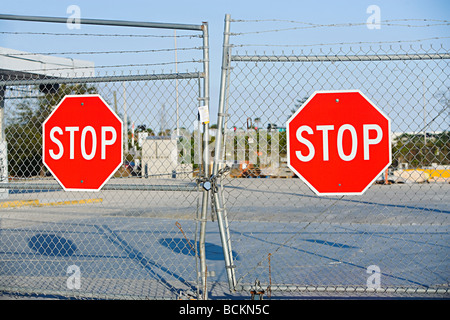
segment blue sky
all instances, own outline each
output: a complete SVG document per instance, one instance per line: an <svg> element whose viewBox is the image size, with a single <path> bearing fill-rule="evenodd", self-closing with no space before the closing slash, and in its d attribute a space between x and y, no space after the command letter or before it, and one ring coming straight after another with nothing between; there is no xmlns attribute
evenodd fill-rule
<svg viewBox="0 0 450 320"><path fill-rule="evenodd" d="M325 0L313 1L291 0L264 0L238 1L234 0L222 1L200 1L196 0L186 1L177 0L167 1L155 1L133 0L124 1L61 0L47 1L17 0L15 1L3 1L2 8L3 13L30 15L65 16L67 6L74 4L80 6L83 16L91 18L155 21L167 21L193 23L201 21L207 21L220 27L225 13L244 19L264 19L273 18L297 20L305 20L321 22L344 22L365 20L366 16L365 10L371 4L379 5L382 11L383 19L404 18L425 18L446 19L449 15L450 3L446 0L392 0L388 1L372 0L347 0L335 1Z"/></svg>
<svg viewBox="0 0 450 320"><path fill-rule="evenodd" d="M365 11L370 4L380 6L381 20L400 19L440 19L447 20L450 16L450 0L392 0L388 1L372 0L344 0L338 1L324 0L314 1L292 0L254 0L200 1L196 0L186 1L177 0L159 1L129 0L125 1L109 0L111 1L73 0L43 1L18 0L14 1L3 1L1 12L7 14L14 14L67 17L66 9L73 4L80 6L82 17L89 18L164 22L173 22L198 24L202 21L209 21L211 37L221 42L224 14L229 13L234 19L285 19L327 24L334 23L357 22L365 22L369 15ZM407 29L404 34L392 34L382 28L376 32L367 29L358 36L366 38L377 38L407 37L412 36Z"/></svg>
<svg viewBox="0 0 450 320"><path fill-rule="evenodd" d="M143 21L199 24L203 21L208 21L210 34L211 76L211 105L217 105L221 62L223 26L225 14L229 13L233 19L254 19L261 20L268 19L291 20L320 24L364 23L370 16L366 9L371 5L377 5L380 9L380 20L410 19L405 24L421 24L434 23L433 20L450 20L450 0L392 0L388 1L372 0L346 0L336 1L326 0L320 1L271 0L247 1L241 0L213 1L200 1L196 0L184 1L150 1L138 0L116 1L71 0L45 1L3 1L0 13L7 14L64 17L68 17L67 8L71 5L76 5L81 9L81 18L88 18ZM278 32L255 36L249 40L237 37L236 40L245 43L257 43L263 41L267 43L312 44L322 43L403 41L441 37L436 43L450 44L449 25L419 28L383 26L379 29L370 29L363 24L355 27L318 28L301 30L293 35L289 32L283 33ZM57 51L60 46L63 50L74 50L79 44L55 43L55 39L34 41L30 37L28 41L17 36L0 34L0 46L35 52L48 52ZM23 23L12 21L0 20L0 30L15 31L38 31L47 32L55 30L68 32L66 26L38 23ZM247 32L247 25L256 29L261 28L285 27L282 23L269 25L263 23L242 25L244 24L232 24L232 32ZM83 26L82 31L89 32L96 29ZM139 42L128 47L139 46L143 42ZM85 43L84 50L91 45ZM114 50L111 42L111 47L104 48Z"/></svg>

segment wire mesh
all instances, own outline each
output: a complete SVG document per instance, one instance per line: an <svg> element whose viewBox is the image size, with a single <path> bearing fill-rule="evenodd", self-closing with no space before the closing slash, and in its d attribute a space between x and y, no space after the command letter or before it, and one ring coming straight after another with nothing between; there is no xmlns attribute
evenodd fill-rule
<svg viewBox="0 0 450 320"><path fill-rule="evenodd" d="M441 46L363 45L341 46L322 45L304 50L303 45L286 55L282 49L294 46L266 42L266 47L275 47L278 52L269 54L258 50L251 54L236 52L235 47L264 47L264 44L253 45L260 33L289 31L320 26L310 26L263 29L262 24L268 21L232 21L231 27L243 22L242 32L230 32L230 44L224 44L229 53L222 70L226 74L224 148L221 160L232 169L222 180L224 202L229 225L227 229L233 253L232 266L236 274L234 288L238 291L261 290L273 297L340 295L348 296L377 295L385 296L431 294L448 296L449 270L448 252L449 162L449 61L448 50ZM358 89L370 98L392 120L392 166L362 196L318 196L287 167L286 120L317 90L347 90ZM359 179L356 174L349 178Z"/></svg>
<svg viewBox="0 0 450 320"><path fill-rule="evenodd" d="M2 69L0 77L2 116L2 199L0 203L0 292L45 295L93 299L177 299L181 297L197 298L202 290L199 280L199 215L201 204L197 180L201 166L201 130L197 120L205 74L199 71L203 69L201 37L184 32L162 30L151 34L138 29L133 33L126 33L121 29L102 31L84 26L78 34L55 26L52 30L36 27L31 33L24 23L14 32L3 31L11 39L31 39L33 50L2 48L1 57L13 61L38 61L34 64L10 64L11 70ZM42 162L42 123L65 95L99 94L123 121L125 136L123 164L99 192L65 192ZM43 49L38 45L39 39L46 43L49 37L55 40L55 47ZM178 72L178 66L185 66L192 71ZM161 68L156 71L144 68ZM66 61L74 64L66 67Z"/></svg>

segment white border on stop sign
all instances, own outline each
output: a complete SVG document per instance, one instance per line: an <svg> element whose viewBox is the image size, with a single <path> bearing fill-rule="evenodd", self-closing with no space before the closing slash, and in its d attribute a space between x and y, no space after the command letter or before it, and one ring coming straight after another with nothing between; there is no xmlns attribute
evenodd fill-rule
<svg viewBox="0 0 450 320"><path fill-rule="evenodd" d="M287 121L286 124L287 153L288 167L304 182L305 182L314 193L319 196L351 195L360 195L364 194L367 190L376 180L380 175L388 169L392 162L391 127L391 119L379 108L363 93L357 89L352 89L350 90L322 90L314 91L310 96ZM373 178L361 192L344 192L322 193L317 190L294 168L290 164L290 151L289 124L298 114L310 101L315 95L321 93L358 93L376 109L381 115L385 117L388 122L388 133L389 155L389 161L387 165Z"/></svg>
<svg viewBox="0 0 450 320"><path fill-rule="evenodd" d="M55 178L65 191L92 191L96 192L100 191L103 187L115 173L120 167L123 163L123 122L104 99L98 94L86 94L84 95L65 95L45 120L42 125L42 158L43 163L47 169L51 172L52 176ZM82 98L84 97L98 97L103 103L117 119L120 123L121 131L119 135L121 148L120 149L121 154L120 157L120 162L107 178L104 181L98 189L90 189L70 188L66 188L63 184L45 162L45 135L44 131L45 129L45 125L55 112L66 99L67 98Z"/></svg>

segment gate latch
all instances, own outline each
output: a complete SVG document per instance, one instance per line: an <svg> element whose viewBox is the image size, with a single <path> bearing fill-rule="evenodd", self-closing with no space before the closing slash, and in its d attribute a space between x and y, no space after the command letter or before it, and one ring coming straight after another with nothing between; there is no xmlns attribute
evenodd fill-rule
<svg viewBox="0 0 450 320"><path fill-rule="evenodd" d="M207 191L213 190L214 193L218 192L217 179L222 177L226 172L230 171L231 168L227 165L224 168L219 170L216 175L210 175L212 176L208 178L210 179L204 179L202 185L203 189Z"/></svg>

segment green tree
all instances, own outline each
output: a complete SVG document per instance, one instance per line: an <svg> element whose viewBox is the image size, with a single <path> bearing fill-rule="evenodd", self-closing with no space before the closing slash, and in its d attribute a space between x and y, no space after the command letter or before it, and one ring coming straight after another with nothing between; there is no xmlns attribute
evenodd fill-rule
<svg viewBox="0 0 450 320"><path fill-rule="evenodd" d="M420 168L430 166L434 163L441 165L450 165L450 131L445 131L441 133L429 133L426 138L421 134L409 134L405 133L396 138L393 144L392 151L393 157L393 167L397 167L402 163L407 163L409 168Z"/></svg>
<svg viewBox="0 0 450 320"><path fill-rule="evenodd" d="M304 97L300 99L296 99L296 103L293 105L296 107L291 109L291 113L287 118L289 119L303 104L307 101L309 97L307 96Z"/></svg>
<svg viewBox="0 0 450 320"><path fill-rule="evenodd" d="M37 99L37 104L33 104L33 100L24 100L20 102L15 106L14 115L9 121L5 129L6 138L8 145L8 170L10 175L17 177L28 177L40 175L44 174L44 168L42 162L42 124L52 111L65 95L88 94L98 93L95 87L84 84L76 84L72 85L66 84L62 84L55 90L50 90L46 93Z"/></svg>
<svg viewBox="0 0 450 320"><path fill-rule="evenodd" d="M10 123L5 129L6 138L8 146L8 154L9 174L20 177L26 177L36 175L40 173L41 152L40 152L42 144L41 140L41 132L36 124L36 111L29 101L23 101L17 105L15 116L11 119Z"/></svg>

